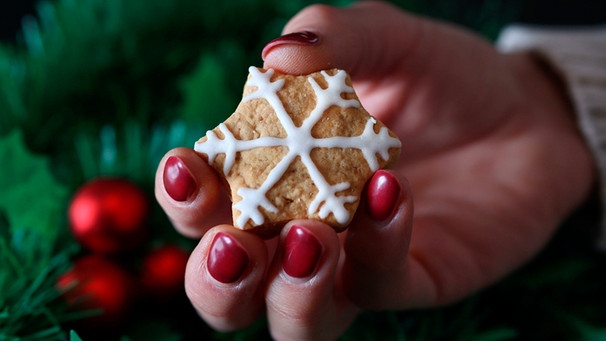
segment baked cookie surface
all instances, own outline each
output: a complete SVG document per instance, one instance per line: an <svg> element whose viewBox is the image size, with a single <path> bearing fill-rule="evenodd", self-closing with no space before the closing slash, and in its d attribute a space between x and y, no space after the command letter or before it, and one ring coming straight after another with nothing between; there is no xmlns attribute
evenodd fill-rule
<svg viewBox="0 0 606 341"><path fill-rule="evenodd" d="M218 172L228 185L232 202L233 223L236 228L251 231L265 237L276 236L285 223L294 219L313 219L323 221L340 232L349 224L358 206L364 185L374 172L395 162L400 151L401 142L388 128L368 114L361 105L353 89L348 75L342 70L327 70L303 76L284 75L274 71L251 67L241 103L229 118L196 142L194 148Z"/></svg>

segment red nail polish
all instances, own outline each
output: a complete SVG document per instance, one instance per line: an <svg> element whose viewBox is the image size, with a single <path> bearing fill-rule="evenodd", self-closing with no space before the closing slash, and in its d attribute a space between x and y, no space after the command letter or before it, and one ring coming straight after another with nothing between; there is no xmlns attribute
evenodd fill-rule
<svg viewBox="0 0 606 341"><path fill-rule="evenodd" d="M277 46L282 45L288 44L297 45L316 45L319 41L319 37L315 34L306 30L301 32L296 32L284 35L273 40L266 44L262 51L262 58L265 59L270 50Z"/></svg>
<svg viewBox="0 0 606 341"><path fill-rule="evenodd" d="M249 264L249 258L245 251L234 238L224 232L220 232L216 234L211 246L207 260L207 267L210 275L218 281L224 283L232 283L236 281L243 275Z"/></svg>
<svg viewBox="0 0 606 341"><path fill-rule="evenodd" d="M170 156L166 162L163 175L163 180L166 191L173 200L182 202L187 200L189 196L195 192L196 186L195 182L191 174L182 161L182 160L175 156Z"/></svg>
<svg viewBox="0 0 606 341"><path fill-rule="evenodd" d="M304 278L310 276L315 270L319 261L322 251L322 247L318 239L314 236L306 229L294 224L289 231L285 239L283 261L283 269L290 276L298 278Z"/></svg>
<svg viewBox="0 0 606 341"><path fill-rule="evenodd" d="M391 217L396 206L400 193L400 185L396 178L390 173L383 170L378 170L369 181L367 189L367 202L369 214L375 221L384 221Z"/></svg>

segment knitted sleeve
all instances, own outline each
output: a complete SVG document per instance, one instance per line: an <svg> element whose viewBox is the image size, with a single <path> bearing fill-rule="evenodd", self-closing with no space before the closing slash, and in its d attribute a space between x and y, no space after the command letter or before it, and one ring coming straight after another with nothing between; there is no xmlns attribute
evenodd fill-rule
<svg viewBox="0 0 606 341"><path fill-rule="evenodd" d="M533 51L543 58L563 80L566 85L577 114L579 128L585 139L594 157L600 180L600 190L602 210L602 235L598 243L601 248L606 249L606 25L601 26L568 28L553 28L525 26L511 26L504 29L497 42L497 47L504 52L510 52L522 50L529 50Z"/></svg>

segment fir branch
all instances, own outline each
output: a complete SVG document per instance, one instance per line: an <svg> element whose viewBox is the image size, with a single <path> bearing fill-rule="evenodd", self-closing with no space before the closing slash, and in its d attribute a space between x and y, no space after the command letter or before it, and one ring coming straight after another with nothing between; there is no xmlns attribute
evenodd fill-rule
<svg viewBox="0 0 606 341"><path fill-rule="evenodd" d="M0 113L0 136L9 132L14 127L22 123L27 116L27 110L22 95L22 86L25 74L25 64L23 60L23 56L12 48L0 46Z"/></svg>
<svg viewBox="0 0 606 341"><path fill-rule="evenodd" d="M35 230L20 230L13 232L4 230L0 239L0 262L3 266L0 272L0 304L3 308L0 314L0 340L63 340L65 336L60 324L64 319L65 305L58 298L60 294L55 287L55 283L59 275L65 271L71 265L70 256L75 252L73 248L67 247L60 250L44 248L40 249L40 237Z"/></svg>

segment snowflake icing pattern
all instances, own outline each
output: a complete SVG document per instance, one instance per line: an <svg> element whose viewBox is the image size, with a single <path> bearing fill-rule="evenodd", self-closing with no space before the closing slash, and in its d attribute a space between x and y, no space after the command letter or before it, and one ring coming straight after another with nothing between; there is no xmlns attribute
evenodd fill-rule
<svg viewBox="0 0 606 341"><path fill-rule="evenodd" d="M196 143L195 150L207 155L210 164L218 154L225 154L223 172L227 176L235 161L238 152L257 148L283 146L289 151L272 170L259 188L241 188L236 192L242 199L233 206L242 213L233 224L238 227L244 226L250 218L257 226L265 223L260 208L276 214L278 210L266 196L267 192L280 180L292 162L299 156L318 191L308 208L308 214L317 213L322 220L332 213L340 224L346 223L350 218L345 204L357 201L357 196L336 195L350 187L348 181L331 185L323 176L311 158L311 151L315 148L355 148L360 150L372 172L379 168L377 153L386 161L389 157L389 148L400 148L400 141L390 135L387 127L382 127L377 134L374 130L375 120L370 116L362 134L357 136L339 136L320 138L314 138L311 133L312 129L328 108L334 105L344 108L361 106L357 99L343 99L341 93L353 93L353 88L345 83L347 74L342 69L332 76L322 70L322 75L328 84L325 90L311 77L307 78L316 95L316 106L299 127L295 125L278 96L278 91L284 86L284 78L271 82L274 70L270 69L264 72L254 67L249 67L251 76L246 85L255 86L256 90L243 98L243 102L258 99L268 100L288 136L284 138L266 136L251 140L237 140L223 122L218 128L225 137L220 140L213 131L207 131L207 141Z"/></svg>

